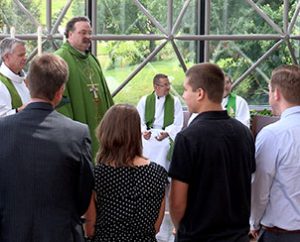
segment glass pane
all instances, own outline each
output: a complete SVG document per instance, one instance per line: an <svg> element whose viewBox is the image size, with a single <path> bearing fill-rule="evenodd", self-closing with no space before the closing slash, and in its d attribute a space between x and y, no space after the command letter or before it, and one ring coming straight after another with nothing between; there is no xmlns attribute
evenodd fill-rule
<svg viewBox="0 0 300 242"><path fill-rule="evenodd" d="M199 18L200 18L199 14L197 11L198 7L197 6L197 0L192 0L194 1L191 1L186 10L180 23L177 33L177 35L184 34L189 34L193 35L197 34L197 23L199 22ZM174 6L173 15L174 15L173 19L173 23L174 25L184 4L184 2L182 1L174 1L173 8Z"/></svg>
<svg viewBox="0 0 300 242"><path fill-rule="evenodd" d="M172 86L171 93L175 95L181 96L183 90L182 86L184 78L184 72L179 63L171 44L167 44L152 60L152 61L145 66L114 98L116 103L122 103L127 102L136 105L139 100L142 96L152 92L153 91L152 80L155 74L159 73L163 73L169 76ZM98 55L98 58L103 68L106 79L110 89L113 92L138 66L147 56L142 49L150 45L159 46L162 42L156 40L153 44L149 41L141 41L113 42L113 41L107 45L101 44L103 46L100 47L102 55ZM115 61L111 60L110 55L112 50L114 56L119 56ZM133 57L139 58L138 63ZM113 45L115 46L109 50L109 49Z"/></svg>
<svg viewBox="0 0 300 242"><path fill-rule="evenodd" d="M132 0L116 0L112 1L108 0L104 0L102 1L98 1L97 12L97 33L100 34L161 34L161 32L155 28L155 27L147 17L139 9Z"/></svg>
<svg viewBox="0 0 300 242"><path fill-rule="evenodd" d="M257 13L246 1L242 0L211 0L211 13L210 30L210 34L277 34L277 32L260 16ZM282 12L278 11L282 20ZM282 3L277 3L277 6L280 7ZM276 20L272 19L275 23L280 24ZM259 2L265 2L264 0ZM277 1L271 1L274 2L279 2ZM262 10L267 10L266 8ZM270 16L271 18L274 16Z"/></svg>
<svg viewBox="0 0 300 242"><path fill-rule="evenodd" d="M236 80L247 70L277 42L273 41L219 41L221 42L215 41L210 43L210 61L218 64L223 69L225 73L230 75L234 81ZM283 63L291 63L291 59L287 48L285 45L281 45L278 50L273 52L269 57L261 63L256 68L246 79L241 82L234 88L234 92L242 96L247 100L249 104L267 104L268 101L267 96L267 91L268 83L272 70Z"/></svg>
<svg viewBox="0 0 300 242"><path fill-rule="evenodd" d="M3 22L7 27L7 33L9 33L10 28L14 26L16 35L22 34L35 33L37 29L37 28L33 21L31 20L34 19L37 23L39 22L40 14L40 6L41 0L37 1L22 1L22 3L19 1L19 4L15 3L15 1L5 1L1 2L1 14L3 14L3 17L1 18ZM32 18L28 17L29 14ZM21 8L24 7L24 10Z"/></svg>

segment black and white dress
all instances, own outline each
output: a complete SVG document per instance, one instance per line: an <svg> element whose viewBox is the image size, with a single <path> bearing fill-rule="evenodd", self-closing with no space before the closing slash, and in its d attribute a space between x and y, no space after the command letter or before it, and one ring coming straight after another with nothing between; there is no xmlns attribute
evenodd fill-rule
<svg viewBox="0 0 300 242"><path fill-rule="evenodd" d="M151 161L149 165L130 167L121 167L115 168L104 164L100 164L95 167L95 176L96 206L97 213L94 242L107 241L139 241L143 242L152 241L156 241L155 236L155 230L154 226L157 219L167 183L167 172L163 167Z"/></svg>

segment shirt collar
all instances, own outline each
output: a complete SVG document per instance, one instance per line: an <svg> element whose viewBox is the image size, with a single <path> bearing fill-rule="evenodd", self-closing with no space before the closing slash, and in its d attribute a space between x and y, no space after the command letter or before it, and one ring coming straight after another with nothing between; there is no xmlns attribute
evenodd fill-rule
<svg viewBox="0 0 300 242"><path fill-rule="evenodd" d="M4 62L3 61L0 68L0 72L9 79L14 82L18 83L22 83L25 79L25 74L23 70L21 71L20 75L18 75L13 72L6 66Z"/></svg>
<svg viewBox="0 0 300 242"><path fill-rule="evenodd" d="M290 115L297 113L300 113L300 106L295 106L288 108L282 112L281 117L281 118L285 118Z"/></svg>

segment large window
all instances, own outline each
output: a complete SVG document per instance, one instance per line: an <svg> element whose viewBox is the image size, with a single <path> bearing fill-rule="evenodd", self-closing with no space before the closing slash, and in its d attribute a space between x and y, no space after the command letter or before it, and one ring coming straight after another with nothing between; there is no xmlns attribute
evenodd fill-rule
<svg viewBox="0 0 300 242"><path fill-rule="evenodd" d="M172 82L172 93L181 97L185 70L200 59L216 63L223 68L224 72L232 76L235 82L234 91L247 99L250 104L267 104L267 85L272 69L282 64L299 63L299 16L300 1L294 0L179 0L73 0L22 0L1 0L0 5L0 39L9 36L11 27L15 28L17 37L28 41L27 45L29 60L36 54L37 38L36 30L39 25L43 25L43 51L53 51L59 47L63 40L63 33L66 22L72 17L78 15L89 15L92 21L93 29L93 46L92 50L98 58L101 64L110 89L113 94L116 103L124 102L136 104L141 96L152 91L152 79L155 74L162 73L169 75Z"/></svg>

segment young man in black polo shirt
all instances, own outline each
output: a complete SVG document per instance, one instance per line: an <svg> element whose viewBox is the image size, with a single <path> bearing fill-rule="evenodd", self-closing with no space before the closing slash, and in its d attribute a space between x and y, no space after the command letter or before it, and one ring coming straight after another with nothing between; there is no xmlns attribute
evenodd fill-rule
<svg viewBox="0 0 300 242"><path fill-rule="evenodd" d="M255 170L254 142L250 129L238 121L229 117L226 111L221 107L224 85L224 74L218 66L208 63L202 63L192 67L187 71L184 83L184 92L183 96L190 112L199 114L188 127L178 134L176 138L173 156L169 172L171 178L170 209L172 219L177 231L177 242L190 241L197 242L209 241L244 242L248 241L250 206L251 175Z"/></svg>

